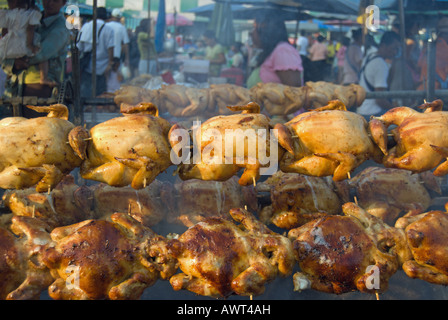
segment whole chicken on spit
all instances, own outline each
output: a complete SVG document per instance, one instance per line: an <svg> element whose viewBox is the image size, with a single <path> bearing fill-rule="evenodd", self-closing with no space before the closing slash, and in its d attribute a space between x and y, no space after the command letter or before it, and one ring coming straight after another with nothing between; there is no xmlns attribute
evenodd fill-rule
<svg viewBox="0 0 448 320"><path fill-rule="evenodd" d="M176 261L167 259L165 239L135 220L125 213L116 213L111 216L111 220L86 220L79 223L54 229L51 233L51 238L54 244L44 253L43 261L52 274L54 281L48 288L48 292L51 298L59 300L85 300L108 299L115 300L138 299L145 289L153 285L159 278L168 279L176 270Z"/></svg>
<svg viewBox="0 0 448 320"><path fill-rule="evenodd" d="M374 144L369 135L367 121L360 115L346 110L345 105L339 101L331 101L327 106L311 111L300 114L285 124L276 124L275 127L279 143L287 151L280 161L280 169L285 172L294 172L319 177L332 175L334 181L340 181L346 179L352 171L367 159L373 159L378 162L381 160L382 154L378 146Z"/></svg>
<svg viewBox="0 0 448 320"><path fill-rule="evenodd" d="M244 105L252 101L251 97L251 93L249 89L237 85L231 84L211 84L209 89L210 95L210 109L215 111L213 107L215 104L217 109L215 113L222 115L228 115L233 112L226 107L232 105Z"/></svg>
<svg viewBox="0 0 448 320"><path fill-rule="evenodd" d="M256 185L256 189L260 192L270 192L271 204L266 206L261 209L259 217L266 224L272 223L280 228L291 229L296 228L312 220L325 216L340 213L342 206L342 201L336 187L332 181L325 178L308 176L295 173L284 173L280 171L263 182Z"/></svg>
<svg viewBox="0 0 448 320"><path fill-rule="evenodd" d="M130 186L135 189L140 189L150 184L160 172L164 171L171 165L170 152L170 145L167 138L171 125L165 119L158 117L158 109L153 103L142 103L135 106L121 104L121 111L124 116L111 119L95 126L89 132L84 132L84 136L90 136L91 140L86 142L85 148L86 152L86 157L81 166L80 172L84 179L99 181L114 186Z"/></svg>
<svg viewBox="0 0 448 320"><path fill-rule="evenodd" d="M289 231L288 236L293 243L296 258L301 270L293 275L294 290L299 291L310 288L323 292L339 294L357 290L368 293L384 292L388 286L388 280L400 267L400 263L410 256L403 231L386 225L379 219L369 214L354 203L348 202L343 205L344 216L334 215L321 218L311 221L300 227Z"/></svg>
<svg viewBox="0 0 448 320"><path fill-rule="evenodd" d="M225 181L206 181L194 179L174 183L174 201L167 204L170 208L167 217L168 222L181 224L190 227L208 217L220 217L224 219L232 220L229 213L230 209L240 207L245 207L252 212L257 212L258 206L255 190L252 185L244 186L239 185L237 177L234 176Z"/></svg>
<svg viewBox="0 0 448 320"><path fill-rule="evenodd" d="M250 213L243 209L232 209L230 213L234 220L241 223L243 228L225 219L211 217L191 227L178 238L172 240L171 251L178 261L182 273L176 274L169 279L174 291L185 289L200 295L218 298L227 297L234 294L245 296L259 295L264 292L265 284L278 276L286 276L292 273L292 269L295 263L291 244L287 238L273 232L260 222Z"/></svg>
<svg viewBox="0 0 448 320"><path fill-rule="evenodd" d="M409 214L397 220L395 227L404 230L408 244L412 254L402 265L404 271L410 278L417 278L435 284L444 285L448 285L448 236L446 231L448 227L448 216L447 212L436 210L427 212L416 215L414 214Z"/></svg>
<svg viewBox="0 0 448 320"><path fill-rule="evenodd" d="M191 146L184 141L184 136L178 133L187 131L178 124L173 125L169 134L169 138L173 151L182 160L178 168L179 177L183 180L194 179L220 181L227 180L236 174L243 167L244 171L239 180L240 185L254 184L259 178L261 170L274 171L283 152L278 146L275 138L271 133L272 126L268 117L260 113L260 108L258 104L252 102L242 106L228 106L232 111L242 111L242 113L225 116L217 116L209 119L192 131L192 139L185 137L193 142L193 153L188 150L186 158L182 151Z"/></svg>
<svg viewBox="0 0 448 320"><path fill-rule="evenodd" d="M443 103L440 99L435 101L421 105L420 108L425 110L423 113L408 107L398 107L390 110L378 117L376 117L370 121L370 126L376 129L372 130L372 137L378 145L386 146L388 127L392 125L397 126L390 131L393 134L396 145L389 149L382 147L385 156L382 163L385 167L405 169L414 172L422 172L434 169L434 175L441 176L448 174L448 161L446 161L448 154L448 113L443 111Z"/></svg>
<svg viewBox="0 0 448 320"><path fill-rule="evenodd" d="M169 85L163 85L158 91L160 105L162 110L168 111L173 117L184 117L200 115L208 110L210 99L209 90L205 88L193 88L182 85L174 84Z"/></svg>
<svg viewBox="0 0 448 320"><path fill-rule="evenodd" d="M29 217L22 217L16 216L12 218L11 230L1 227L0 228L0 299L17 300L31 300L38 299L41 293L46 290L53 280L49 270L43 262L43 253L50 244L51 240L49 234L50 227L43 221Z"/></svg>
<svg viewBox="0 0 448 320"><path fill-rule="evenodd" d="M337 100L341 101L349 110L360 106L365 99L366 92L364 88L357 84L344 85L339 85L328 82L321 81L313 82L309 81L305 83L305 87L308 88L306 101L305 105L306 109L313 109L326 106L330 101Z"/></svg>
<svg viewBox="0 0 448 320"><path fill-rule="evenodd" d="M59 104L54 105L36 107L34 106L26 106L35 111L48 113L46 117L41 117L30 119L19 117L13 117L5 118L0 121L0 188L7 189L20 189L35 187L38 192L45 192L57 185L64 175L69 173L75 168L80 166L83 158L83 154L78 152L78 146L83 143L77 134L79 127L75 127L68 119L68 110L66 106Z"/></svg>

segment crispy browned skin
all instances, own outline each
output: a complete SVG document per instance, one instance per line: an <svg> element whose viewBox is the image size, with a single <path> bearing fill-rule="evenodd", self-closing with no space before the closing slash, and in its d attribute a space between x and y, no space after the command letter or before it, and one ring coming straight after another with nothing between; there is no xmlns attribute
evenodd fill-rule
<svg viewBox="0 0 448 320"><path fill-rule="evenodd" d="M342 203L332 183L329 179L318 177L307 176L296 173L284 173L279 171L268 179L263 183L257 185L257 189L262 189L267 188L270 193L271 204L263 208L260 213L260 220L267 224L272 223L278 227L286 229L290 229L298 227L312 220L328 215L335 214L340 214Z"/></svg>
<svg viewBox="0 0 448 320"><path fill-rule="evenodd" d="M398 228L404 228L407 240L412 253L412 258L404 262L403 269L408 276L412 278L418 278L431 283L444 285L448 285L448 249L447 245L448 241L448 235L446 231L448 227L448 213L441 211L431 211L419 215L402 217L398 220L396 226Z"/></svg>
<svg viewBox="0 0 448 320"><path fill-rule="evenodd" d="M397 270L399 266L398 251L402 254L407 253L403 233L385 225L377 218L371 216L353 203L347 203L342 207L346 216L329 216L314 220L301 227L289 231L288 236L293 242L296 258L300 267L301 271L294 275L295 290L299 291L310 287L319 291L338 294L356 290L372 293L385 291L388 286L388 280ZM379 272L377 282L379 288L372 288L368 286L372 266L378 267ZM390 247L384 247L386 243Z"/></svg>
<svg viewBox="0 0 448 320"><path fill-rule="evenodd" d="M57 244L45 252L44 259L45 264L49 267L55 280L48 290L50 296L54 299L74 300L81 299L112 299L116 300L129 299L138 299L145 289L154 284L161 274L156 258L157 250L153 250L154 260L150 257L148 244L162 240L161 238L135 220L124 214L117 213L111 216L112 221L100 220L88 220L72 225L54 229L51 234L52 240ZM78 283L74 282L79 275Z"/></svg>
<svg viewBox="0 0 448 320"><path fill-rule="evenodd" d="M40 295L52 282L50 271L42 262L42 253L51 241L48 232L49 226L38 219L34 219L29 217L12 217L11 231L1 227L0 228L0 299L17 300L25 300L38 299Z"/></svg>
<svg viewBox="0 0 448 320"><path fill-rule="evenodd" d="M263 294L265 284L278 276L285 276L291 273L294 262L291 244L287 238L274 233L263 224L259 222L249 213L242 209L235 209L231 211L232 217L244 225L244 230L228 220L220 218L208 218L190 228L175 241L176 247L173 252L179 262L179 266L182 272L171 277L170 282L174 290L185 289L201 295L215 297L227 297L233 294L248 296Z"/></svg>

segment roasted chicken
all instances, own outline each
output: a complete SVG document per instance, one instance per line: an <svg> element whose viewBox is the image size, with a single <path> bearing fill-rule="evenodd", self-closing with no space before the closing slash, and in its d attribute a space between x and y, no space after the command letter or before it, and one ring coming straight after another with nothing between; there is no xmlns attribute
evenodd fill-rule
<svg viewBox="0 0 448 320"><path fill-rule="evenodd" d="M176 274L169 279L174 290L188 290L197 294L218 298L227 297L234 294L244 296L259 295L264 292L265 284L279 276L286 276L292 273L292 269L295 263L291 244L286 237L274 233L247 211L242 209L233 209L229 212L235 220L241 223L242 227L222 218L209 218L191 227L178 238L172 240L172 252L177 259L182 273Z"/></svg>
<svg viewBox="0 0 448 320"><path fill-rule="evenodd" d="M211 84L209 89L210 95L210 110L216 114L223 115L228 115L233 112L227 108L227 106L238 105L245 105L251 101L251 94L249 89L237 85L231 84ZM213 107L216 106L216 109Z"/></svg>
<svg viewBox="0 0 448 320"><path fill-rule="evenodd" d="M395 227L403 229L406 235L407 242L413 255L403 263L402 268L407 275L412 278L417 278L435 284L444 285L448 285L448 236L446 231L448 227L448 216L447 212L434 210L416 215L410 214L397 220Z"/></svg>
<svg viewBox="0 0 448 320"><path fill-rule="evenodd" d="M360 106L365 99L365 89L361 86L356 84L352 84L344 86L322 81L312 82L306 82L305 87L308 88L306 102L304 107L307 109L313 109L325 106L332 100L339 100L345 105L347 109L352 109Z"/></svg>
<svg viewBox="0 0 448 320"><path fill-rule="evenodd" d="M160 244L166 240L132 218L126 213L117 213L111 216L111 220L88 220L72 225L54 229L51 233L51 238L55 245L44 252L43 261L50 270L55 280L48 288L48 292L51 298L59 300L88 300L109 299L113 300L138 299L146 288L150 287L160 278L168 278L176 271L176 262L167 260L163 254L164 245Z"/></svg>
<svg viewBox="0 0 448 320"><path fill-rule="evenodd" d="M184 117L200 115L206 111L209 107L210 98L209 95L209 90L206 88L194 88L176 84L169 85L163 85L158 91L160 108L169 112L171 116L178 117Z"/></svg>
<svg viewBox="0 0 448 320"><path fill-rule="evenodd" d="M140 103L152 103L159 106L159 96L157 90L152 90L146 89L138 86L126 85L122 85L120 89L114 92L114 101L117 106L121 106L122 103L130 105L136 105Z"/></svg>
<svg viewBox="0 0 448 320"><path fill-rule="evenodd" d="M268 117L260 113L260 108L258 104L252 102L242 106L228 106L232 111L242 111L242 113L225 116L216 116L203 123L197 128L193 129L192 138L179 135L178 133L187 131L177 124L173 125L169 135L169 139L174 152L182 160L179 166L179 177L183 180L194 179L220 181L224 181L237 174L240 169L244 167L244 171L239 180L240 185L254 184L261 175L276 171L278 161L283 153L282 149L278 147L277 142L271 132L272 126ZM189 143L185 144L184 138L193 141L193 152L188 151L189 157L185 157L184 150L190 147Z"/></svg>
<svg viewBox="0 0 448 320"><path fill-rule="evenodd" d="M422 172L434 169L434 175L441 176L448 174L448 163L446 159L448 155L448 113L443 111L443 103L440 99L429 103L425 103L419 107L426 110L422 112L406 107L398 107L390 110L380 116L375 118L370 121L370 126L375 128L372 132L372 137L378 145L386 145L387 134L389 126L393 125L397 126L390 131L393 135L396 145L389 149L382 147L385 156L382 163L385 167L405 169L414 172Z"/></svg>
<svg viewBox="0 0 448 320"><path fill-rule="evenodd" d="M258 103L264 111L268 112L269 116L286 115L291 114L299 110L305 106L308 88L302 87L294 87L276 83L259 83L251 88L250 93L252 100Z"/></svg>
<svg viewBox="0 0 448 320"><path fill-rule="evenodd" d="M311 111L300 114L285 124L276 124L274 129L278 137L279 144L287 151L280 161L280 169L285 172L294 172L319 177L332 175L335 182L347 179L351 172L366 160L373 159L378 162L381 158L382 154L378 146L370 139L367 122L363 117L355 113L347 111L344 104L339 101L331 101L327 106Z"/></svg>
<svg viewBox="0 0 448 320"><path fill-rule="evenodd" d="M429 191L434 185L435 190L440 190L440 186L434 176L424 175L413 174L408 170L377 167L368 167L358 174L348 182L349 187L354 189L357 199L359 205L369 213L381 219L390 225L394 225L398 217L409 212L420 213L424 212L431 204L431 197Z"/></svg>
<svg viewBox="0 0 448 320"><path fill-rule="evenodd" d="M175 199L170 203L166 203L170 208L167 218L168 222L173 223L178 223L190 227L208 217L220 217L224 219L232 220L229 211L233 208L245 207L252 212L258 211L256 193L252 185L244 186L239 185L238 178L234 176L225 181L206 181L194 179L185 181L176 182L174 185L175 192L174 193Z"/></svg>
<svg viewBox="0 0 448 320"><path fill-rule="evenodd" d="M294 290L299 291L310 288L323 292L339 294L357 290L368 293L384 292L388 286L388 280L400 267L402 259L410 255L405 239L404 232L386 225L379 219L369 214L354 203L348 202L343 205L343 216L335 215L319 218L300 227L289 231L288 236L292 242L296 258L301 271L293 274Z"/></svg>
<svg viewBox="0 0 448 320"><path fill-rule="evenodd" d="M170 146L167 138L171 125L165 119L158 117L158 109L153 103L144 103L136 106L121 104L121 111L124 116L111 119L95 126L91 129L89 135L91 140L86 142L86 158L82 163L80 172L84 179L99 181L114 186L130 186L135 189L140 189L150 184L160 172L164 171L171 165L170 154Z"/></svg>
<svg viewBox="0 0 448 320"><path fill-rule="evenodd" d="M264 182L256 185L257 191L270 193L271 204L262 208L260 214L260 220L267 224L271 223L280 228L289 229L296 228L312 220L329 215L341 213L342 201L332 180L324 178L308 176L295 173L284 173L279 171Z"/></svg>
<svg viewBox="0 0 448 320"><path fill-rule="evenodd" d="M74 151L78 149L78 144L82 143L74 133L78 128L68 121L68 110L66 106L58 104L45 107L26 106L31 109L38 112L46 112L48 116L29 119L18 117L3 118L0 122L0 188L7 189L21 189L35 187L38 192L45 192L57 185L64 175L69 173L81 164L82 155Z"/></svg>
<svg viewBox="0 0 448 320"><path fill-rule="evenodd" d="M50 192L44 193L39 193L33 188L29 188L21 190L7 190L3 196L3 200L6 207L8 207L15 216L25 216L37 218L43 220L52 228L63 226L89 219L94 217L88 207L76 205L84 200L80 199L83 195L78 192L79 186L75 184L73 176L67 175Z"/></svg>
<svg viewBox="0 0 448 320"><path fill-rule="evenodd" d="M48 268L43 263L43 253L51 242L51 240L48 232L50 228L46 223L41 220L28 217L17 217L12 217L11 230L1 227L0 228L0 299L17 300L30 300L39 299L40 294L52 283L53 279Z"/></svg>

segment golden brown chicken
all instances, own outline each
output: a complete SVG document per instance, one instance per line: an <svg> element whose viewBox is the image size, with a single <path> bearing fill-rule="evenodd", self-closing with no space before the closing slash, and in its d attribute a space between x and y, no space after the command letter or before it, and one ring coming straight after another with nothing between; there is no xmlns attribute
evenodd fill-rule
<svg viewBox="0 0 448 320"><path fill-rule="evenodd" d="M49 192L45 193L39 193L33 188L29 188L21 190L8 190L4 193L3 198L5 206L9 208L14 215L21 216L35 217L44 221L52 228L68 225L87 219L94 218L91 211L86 207L76 205L82 200L76 198L81 194L77 191L80 187L75 183L73 176L68 175Z"/></svg>
<svg viewBox="0 0 448 320"><path fill-rule="evenodd" d="M296 258L301 271L294 274L293 279L295 292L310 288L323 292L339 294L357 290L368 293L384 292L387 288L389 278L400 268L401 259L410 255L405 241L404 232L386 225L379 219L371 215L353 203L348 202L343 205L344 216L334 215L317 219L295 229L289 231L288 236L293 243Z"/></svg>
<svg viewBox="0 0 448 320"><path fill-rule="evenodd" d="M411 212L423 213L431 204L431 197L427 187L430 184L425 184L426 175L415 175L406 170L378 167L368 167L358 174L348 182L349 187L353 188L357 197L358 204L369 213L381 219L390 225L394 225L397 218L401 215Z"/></svg>
<svg viewBox="0 0 448 320"><path fill-rule="evenodd" d="M135 189L141 189L148 185L155 179L157 175L165 170L171 165L170 152L170 145L167 138L171 125L165 119L158 117L158 108L150 102L133 106L122 104L121 111L124 116L111 119L93 127L90 131L91 140L86 143L86 159L82 163L80 172L84 179L99 181L114 186L130 186Z"/></svg>
<svg viewBox="0 0 448 320"><path fill-rule="evenodd" d="M208 120L192 131L192 138L184 137L177 133L187 131L175 123L172 128L169 135L169 139L174 152L179 158L179 177L183 180L194 179L220 181L224 181L237 174L240 169L244 167L244 171L239 180L240 185L254 184L261 174L267 174L271 171L275 172L278 162L283 152L278 146L276 141L271 133L272 126L268 117L260 113L260 108L258 104L252 102L243 106L228 106L232 111L242 111L242 113L225 116L217 116ZM185 138L193 142L193 153L188 150L186 158L183 151L191 145L181 140Z"/></svg>
<svg viewBox="0 0 448 320"><path fill-rule="evenodd" d="M332 181L324 178L308 176L295 173L284 173L280 171L264 182L256 185L257 191L266 191L270 193L271 204L263 207L260 213L260 220L266 224L273 224L280 228L289 229L296 228L312 220L328 215L339 214L341 211L342 202Z"/></svg>
<svg viewBox="0 0 448 320"><path fill-rule="evenodd" d="M49 234L49 226L39 219L35 219L28 217L12 217L11 231L0 226L0 299L17 300L31 300L38 299L41 293L52 283L53 279L48 268L43 264L42 255L45 250L51 242Z"/></svg>
<svg viewBox="0 0 448 320"><path fill-rule="evenodd" d="M304 87L294 87L276 83L259 83L250 89L252 100L259 104L263 110L267 111L270 116L286 115L291 114L301 109L305 105L308 89Z"/></svg>
<svg viewBox="0 0 448 320"><path fill-rule="evenodd" d="M73 132L78 128L68 121L68 110L66 106L58 104L45 107L28 106L31 110L48 113L46 117L41 117L30 119L19 117L13 117L5 118L0 121L0 188L7 189L21 189L35 187L38 192L45 192L54 187L63 177L81 164L82 155L76 153L73 149L79 141Z"/></svg>
<svg viewBox="0 0 448 320"><path fill-rule="evenodd" d="M414 172L422 172L434 169L435 176L442 176L448 174L448 163L446 159L448 155L448 113L443 111L443 103L440 99L429 103L423 104L420 108L426 111L420 112L411 108L405 107L400 107L392 109L382 115L371 120L371 126L375 126L376 130L372 131L372 137L378 145L385 145L385 140L389 126L393 125L397 126L390 132L393 134L396 145L389 149L383 148L385 155L382 164L386 167L405 169Z"/></svg>
<svg viewBox="0 0 448 320"><path fill-rule="evenodd" d="M174 195L176 199L170 203L166 203L167 207L171 205L167 218L170 223L179 223L189 227L209 217L219 217L225 219L232 220L229 212L231 208L245 207L252 212L257 212L258 208L257 198L253 185L245 186L239 185L238 178L234 176L225 181L206 181L194 179L185 181L176 182L174 185L175 191Z"/></svg>
<svg viewBox="0 0 448 320"><path fill-rule="evenodd" d="M158 90L159 98L159 102L161 109L169 112L171 116L178 117L184 117L200 115L208 109L210 100L208 88L194 88L172 83L171 85L164 85Z"/></svg>
<svg viewBox="0 0 448 320"><path fill-rule="evenodd" d="M355 84L346 85L344 86L322 81L312 82L310 81L305 83L305 87L308 88L306 101L304 107L307 109L313 109L325 106L332 100L340 100L349 110L360 106L365 99L365 90L362 86Z"/></svg>
<svg viewBox="0 0 448 320"><path fill-rule="evenodd" d="M286 276L292 273L294 258L291 244L287 238L273 232L260 222L250 213L242 209L233 209L229 212L235 220L241 223L243 228L227 220L219 218L209 218L191 227L177 239L172 240L172 252L179 262L179 266L182 272L171 277L170 282L174 290L188 290L197 294L216 298L227 297L234 294L244 296L259 295L264 292L265 284L279 276Z"/></svg>
<svg viewBox="0 0 448 320"><path fill-rule="evenodd" d="M250 90L244 87L232 84L211 84L209 89L210 93L210 100L211 110L214 111L215 115L228 115L233 112L226 107L232 105L243 105L248 104L251 100L252 102ZM214 106L216 106L216 111L214 107Z"/></svg>
<svg viewBox="0 0 448 320"><path fill-rule="evenodd" d="M125 213L117 213L111 216L111 220L88 220L72 225L54 229L51 233L51 238L55 245L45 251L43 261L51 271L54 281L48 288L48 292L51 298L59 300L87 300L108 299L115 300L138 299L146 288L150 287L161 277L169 278L176 271L176 261L170 262L160 255L161 251L153 247L164 241L163 237L157 235L151 230L135 220Z"/></svg>
<svg viewBox="0 0 448 320"><path fill-rule="evenodd" d="M300 114L284 125L278 123L275 127L278 138L279 144L288 151L280 161L280 169L285 172L294 172L319 177L332 175L334 181L340 181L346 179L352 171L365 161L369 159L380 161L382 154L380 150L370 138L366 120L361 116L355 113L347 111L344 104L339 101L331 101L328 105L322 108Z"/></svg>
<svg viewBox="0 0 448 320"><path fill-rule="evenodd" d="M447 212L436 210L431 211L416 215L408 215L397 220L395 227L404 230L412 256L405 261L402 266L403 270L409 277L423 280L433 284L448 285L448 235L446 231L448 227L448 216Z"/></svg>

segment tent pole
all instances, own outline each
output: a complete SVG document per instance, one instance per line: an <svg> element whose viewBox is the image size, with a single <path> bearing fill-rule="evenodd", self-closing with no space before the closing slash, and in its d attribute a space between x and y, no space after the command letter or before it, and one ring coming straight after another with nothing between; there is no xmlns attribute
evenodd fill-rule
<svg viewBox="0 0 448 320"><path fill-rule="evenodd" d="M96 38L97 30L97 0L93 0L93 10L92 31L92 86L91 97L95 97L96 95L96 62L97 58L96 54L97 42L97 36Z"/></svg>
<svg viewBox="0 0 448 320"><path fill-rule="evenodd" d="M401 89L404 89L404 84L406 80L405 68L406 64L406 56L407 48L406 43L405 22L405 18L403 0L399 0L399 9L400 29L400 33L402 49L402 53L400 58L402 62L401 83L402 84Z"/></svg>
<svg viewBox="0 0 448 320"><path fill-rule="evenodd" d="M151 73L150 72L151 51L151 13L150 15L151 7L151 0L148 0L148 7L147 11L149 24L148 22L148 57L147 70L147 74Z"/></svg>

